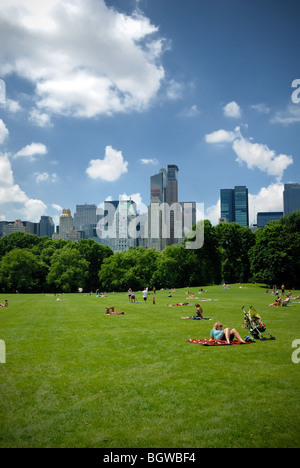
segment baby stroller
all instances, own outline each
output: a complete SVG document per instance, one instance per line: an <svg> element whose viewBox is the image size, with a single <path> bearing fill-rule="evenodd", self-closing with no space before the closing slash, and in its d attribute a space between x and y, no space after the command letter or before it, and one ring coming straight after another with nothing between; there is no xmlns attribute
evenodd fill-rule
<svg viewBox="0 0 300 468"><path fill-rule="evenodd" d="M242 310L244 314L244 322L242 326L244 328L245 328L249 329L249 333L256 339L260 339L262 341L266 341L267 339L262 334L262 333L267 332L270 336L269 340L275 340L275 337L271 335L271 334L267 329L260 316L252 306L250 308L248 312L245 311L245 305L244 307L243 305Z"/></svg>

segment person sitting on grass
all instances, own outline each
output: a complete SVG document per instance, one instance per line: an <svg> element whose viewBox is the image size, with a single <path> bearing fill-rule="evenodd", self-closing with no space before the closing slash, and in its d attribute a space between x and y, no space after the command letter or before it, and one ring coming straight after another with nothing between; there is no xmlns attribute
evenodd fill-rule
<svg viewBox="0 0 300 468"><path fill-rule="evenodd" d="M185 319L200 320L204 320L203 315L203 309L199 304L195 304L196 310L196 316L186 317L181 317L181 319Z"/></svg>
<svg viewBox="0 0 300 468"><path fill-rule="evenodd" d="M235 337L239 342L243 343L246 343L241 337L238 332L234 329L225 328L223 331L223 325L219 322L216 322L213 328L210 333L210 340L226 341L228 343L232 342Z"/></svg>
<svg viewBox="0 0 300 468"><path fill-rule="evenodd" d="M5 300L4 304L0 303L0 307L8 307L8 302L9 301Z"/></svg>
<svg viewBox="0 0 300 468"><path fill-rule="evenodd" d="M270 306L274 306L278 307L282 305L282 301L280 297L278 296L275 302L268 305Z"/></svg>
<svg viewBox="0 0 300 468"><path fill-rule="evenodd" d="M106 307L106 311L104 315L124 315L124 311L118 311L120 312L116 311L115 313L114 308L115 307Z"/></svg>
<svg viewBox="0 0 300 468"><path fill-rule="evenodd" d="M291 298L288 294L286 298L287 299L282 300L281 303L282 306L286 306L290 303L291 299Z"/></svg>

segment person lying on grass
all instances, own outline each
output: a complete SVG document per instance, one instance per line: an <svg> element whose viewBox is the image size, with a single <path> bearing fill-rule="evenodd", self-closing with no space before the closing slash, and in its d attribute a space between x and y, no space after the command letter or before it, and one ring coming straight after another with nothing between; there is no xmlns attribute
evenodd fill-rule
<svg viewBox="0 0 300 468"><path fill-rule="evenodd" d="M171 304L167 305L170 307L175 306L186 306L191 305L193 304L185 303L177 303L175 304Z"/></svg>
<svg viewBox="0 0 300 468"><path fill-rule="evenodd" d="M104 315L124 315L124 311L114 311L114 307L106 307L106 311Z"/></svg>
<svg viewBox="0 0 300 468"><path fill-rule="evenodd" d="M227 341L225 342L229 343L234 340L235 337L239 342L244 343L246 343L235 329L231 329L227 328L223 330L223 326L220 322L216 322L213 328L210 333L210 340Z"/></svg>
<svg viewBox="0 0 300 468"><path fill-rule="evenodd" d="M8 307L8 302L9 301L5 300L4 304L0 303L0 307Z"/></svg>

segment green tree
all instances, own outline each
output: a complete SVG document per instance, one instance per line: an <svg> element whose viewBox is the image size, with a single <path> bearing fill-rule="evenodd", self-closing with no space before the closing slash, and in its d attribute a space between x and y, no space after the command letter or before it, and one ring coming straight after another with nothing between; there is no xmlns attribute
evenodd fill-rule
<svg viewBox="0 0 300 468"><path fill-rule="evenodd" d="M174 287L182 287L191 285L191 278L196 266L196 258L193 250L187 250L184 246L174 245L175 246L166 247L162 253L158 261L156 270L153 276L153 282L159 287L169 288Z"/></svg>
<svg viewBox="0 0 300 468"><path fill-rule="evenodd" d="M75 248L71 248L67 245L66 245L51 256L51 264L49 272L47 276L47 281L49 288L52 288L55 292L60 291L67 293L73 292L77 292L79 287L86 288L88 278L89 264L80 254Z"/></svg>
<svg viewBox="0 0 300 468"><path fill-rule="evenodd" d="M99 273L101 269L102 264L105 258L108 258L113 255L113 251L109 247L99 244L89 238L88 240L81 240L76 246L82 258L86 260L89 264L89 268L88 277L86 281L87 287L90 291L94 291L98 289L99 285Z"/></svg>
<svg viewBox="0 0 300 468"><path fill-rule="evenodd" d="M222 268L222 282L231 283L248 282L250 273L250 263L248 254L249 250L255 243L255 236L249 228L241 226L236 223L221 223L214 228L217 236L221 254Z"/></svg>
<svg viewBox="0 0 300 468"><path fill-rule="evenodd" d="M99 279L103 289L107 291L125 291L130 288L136 291L148 286L149 287L153 286L152 279L160 253L152 249L137 248L128 250L130 251L118 252L109 258L105 258L99 274Z"/></svg>
<svg viewBox="0 0 300 468"><path fill-rule="evenodd" d="M290 288L299 286L300 282L300 233L290 226L288 222L274 221L267 224L265 228L256 231L256 244L249 250L249 255L253 277L255 281L270 284L279 284L283 283Z"/></svg>
<svg viewBox="0 0 300 468"><path fill-rule="evenodd" d="M13 293L17 291L21 293L32 293L41 291L47 274L47 266L35 255L30 250L23 248L24 249L15 248L2 257L0 264L0 284L5 291Z"/></svg>
<svg viewBox="0 0 300 468"><path fill-rule="evenodd" d="M220 284L221 280L221 256L218 239L215 228L214 228L209 220L204 220L204 243L202 248L193 250L195 258L191 257L191 265L190 286L197 285ZM194 226L192 230L196 230L196 226Z"/></svg>

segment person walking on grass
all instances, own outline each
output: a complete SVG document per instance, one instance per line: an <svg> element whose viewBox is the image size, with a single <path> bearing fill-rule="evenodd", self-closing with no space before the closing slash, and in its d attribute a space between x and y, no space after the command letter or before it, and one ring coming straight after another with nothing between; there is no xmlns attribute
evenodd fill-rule
<svg viewBox="0 0 300 468"><path fill-rule="evenodd" d="M143 298L145 303L147 303L148 291L146 287L143 292Z"/></svg>

